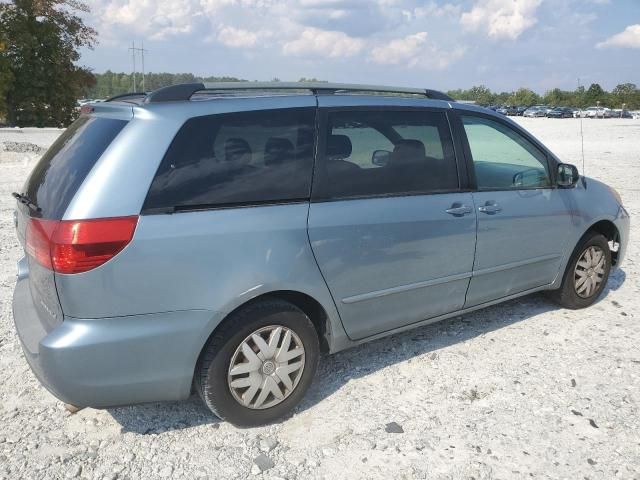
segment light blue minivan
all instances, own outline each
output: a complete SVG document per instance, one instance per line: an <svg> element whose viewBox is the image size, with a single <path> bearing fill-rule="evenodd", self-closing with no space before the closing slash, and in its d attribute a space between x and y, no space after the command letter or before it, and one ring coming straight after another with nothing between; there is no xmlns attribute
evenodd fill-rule
<svg viewBox="0 0 640 480"><path fill-rule="evenodd" d="M13 306L16 327L28 362L39 379L55 396L72 405L98 407L187 398L194 388L214 414L239 426L254 426L279 419L295 407L311 383L320 355L545 289L565 308L589 307L604 289L611 268L621 263L629 238L629 218L615 190L593 179L580 178L575 167L564 163L512 120L482 108L460 104L438 91L324 83L268 83L180 84L147 94L129 94L84 107L81 114L39 161L17 198L16 228L26 254L19 262Z"/></svg>

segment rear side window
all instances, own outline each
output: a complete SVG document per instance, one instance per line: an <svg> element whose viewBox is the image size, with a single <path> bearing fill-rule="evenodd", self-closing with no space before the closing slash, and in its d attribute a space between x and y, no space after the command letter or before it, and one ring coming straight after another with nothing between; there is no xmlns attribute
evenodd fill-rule
<svg viewBox="0 0 640 480"><path fill-rule="evenodd" d="M147 211L170 208L178 210L191 208L259 204L275 202L305 200L309 198L313 163L315 119L315 109L307 108L232 113L192 118L183 125L170 146L158 170L150 188L144 207Z"/></svg>
<svg viewBox="0 0 640 480"><path fill-rule="evenodd" d="M444 113L433 111L338 111L328 113L327 136L323 139L325 155L320 165L318 197L331 199L373 196L444 192L459 189L459 184L455 156L449 126Z"/></svg>
<svg viewBox="0 0 640 480"><path fill-rule="evenodd" d="M82 116L63 132L47 151L34 168L25 186L25 192L29 199L40 207L42 218L58 219L62 217L73 197L88 174L106 149L124 127L128 121L109 118Z"/></svg>

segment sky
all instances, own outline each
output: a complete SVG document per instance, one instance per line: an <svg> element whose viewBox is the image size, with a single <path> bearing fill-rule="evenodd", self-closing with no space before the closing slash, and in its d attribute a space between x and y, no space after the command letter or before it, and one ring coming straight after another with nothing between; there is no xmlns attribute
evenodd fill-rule
<svg viewBox="0 0 640 480"><path fill-rule="evenodd" d="M640 84L640 0L297 0L89 0L90 12L84 20L99 32L98 43L93 50L83 49L81 63L99 73L106 70L131 72L132 66L130 44L144 42L146 71L187 72L205 76L233 76L250 80L296 80L303 77L339 82L381 84L448 90L484 84L495 91L509 91L522 87L529 87L541 93L555 87L573 90L580 84L600 83L606 90L627 82Z"/></svg>

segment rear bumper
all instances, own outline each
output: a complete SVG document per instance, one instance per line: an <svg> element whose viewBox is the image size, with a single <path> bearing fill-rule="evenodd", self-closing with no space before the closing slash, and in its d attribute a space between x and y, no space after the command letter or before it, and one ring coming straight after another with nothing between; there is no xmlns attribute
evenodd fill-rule
<svg viewBox="0 0 640 480"><path fill-rule="evenodd" d="M155 401L178 400L187 398L190 394L193 375L198 355L207 337L208 327L213 315L210 311L198 310L87 320L67 317L57 326L49 330L41 326L29 289L27 276L16 283L13 300L13 313L15 325L28 363L41 383L54 395L62 401L79 406L105 407Z"/></svg>

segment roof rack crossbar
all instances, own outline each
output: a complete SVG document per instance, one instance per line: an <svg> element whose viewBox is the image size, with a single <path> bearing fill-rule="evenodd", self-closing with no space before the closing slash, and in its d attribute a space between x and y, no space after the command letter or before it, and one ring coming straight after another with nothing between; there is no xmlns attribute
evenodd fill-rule
<svg viewBox="0 0 640 480"><path fill-rule="evenodd" d="M334 94L359 92L364 93L384 93L418 95L437 100L454 101L451 97L439 91L427 89L350 84L317 82L216 82L214 83L196 83L182 84L165 87L148 94L145 101L151 103L188 100L196 93L243 91L296 90L310 91L314 94Z"/></svg>
<svg viewBox="0 0 640 480"><path fill-rule="evenodd" d="M113 96L103 101L106 102L110 102L119 100L124 99L130 97L146 97L147 93L145 92L129 92L131 93L126 93Z"/></svg>

